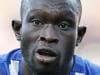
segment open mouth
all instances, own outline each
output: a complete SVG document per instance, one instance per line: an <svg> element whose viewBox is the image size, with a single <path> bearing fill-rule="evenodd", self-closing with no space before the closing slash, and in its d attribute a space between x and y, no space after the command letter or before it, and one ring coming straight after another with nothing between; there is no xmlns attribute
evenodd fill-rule
<svg viewBox="0 0 100 75"><path fill-rule="evenodd" d="M46 49L39 49L36 53L36 57L40 62L45 63L49 63L55 61L56 59L57 54L54 52L50 50Z"/></svg>

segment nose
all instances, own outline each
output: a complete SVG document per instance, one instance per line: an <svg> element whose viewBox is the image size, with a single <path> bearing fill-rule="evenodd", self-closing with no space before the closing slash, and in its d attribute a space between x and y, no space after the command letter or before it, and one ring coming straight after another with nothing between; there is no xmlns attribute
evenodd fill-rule
<svg viewBox="0 0 100 75"><path fill-rule="evenodd" d="M42 29L40 36L40 40L43 41L50 43L58 43L59 39L58 38L57 33L53 26L50 24L48 25L47 26L43 31Z"/></svg>

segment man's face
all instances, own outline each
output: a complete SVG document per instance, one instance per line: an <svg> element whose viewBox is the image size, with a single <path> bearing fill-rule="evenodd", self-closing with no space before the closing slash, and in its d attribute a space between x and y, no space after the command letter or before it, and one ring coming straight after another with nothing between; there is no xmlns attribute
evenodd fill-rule
<svg viewBox="0 0 100 75"><path fill-rule="evenodd" d="M31 0L34 4L33 5L30 3L29 7L25 13L23 17L22 23L22 27L21 29L22 35L21 46L24 59L24 60L32 69L39 70L52 70L63 67L65 63L66 65L69 64L72 58L74 51L75 44L76 40L77 27L76 25L78 21L77 22L78 16L77 18L74 11L72 11L71 7L67 6L67 4L66 2L62 0L58 2L55 2L53 3L48 0ZM33 2L35 1L35 3Z"/></svg>

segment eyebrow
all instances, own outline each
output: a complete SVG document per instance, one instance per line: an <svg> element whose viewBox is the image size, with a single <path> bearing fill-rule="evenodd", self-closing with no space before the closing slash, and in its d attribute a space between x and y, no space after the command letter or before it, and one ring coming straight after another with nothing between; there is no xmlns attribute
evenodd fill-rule
<svg viewBox="0 0 100 75"><path fill-rule="evenodd" d="M70 22L75 23L75 16L74 12L68 11L61 11L61 12L53 16L54 18L55 16L57 20L62 21L60 20L64 21L62 20L72 21ZM49 13L40 9L37 9L33 10L29 11L29 12L27 16L28 17L32 17L36 15L37 16L43 17L46 18L48 18L52 16L50 14L52 13ZM33 14L33 12L34 12L34 13Z"/></svg>
<svg viewBox="0 0 100 75"><path fill-rule="evenodd" d="M66 20L75 21L75 14L70 11L66 11L68 12L64 11L57 15L58 17L59 18L61 19L59 20Z"/></svg>

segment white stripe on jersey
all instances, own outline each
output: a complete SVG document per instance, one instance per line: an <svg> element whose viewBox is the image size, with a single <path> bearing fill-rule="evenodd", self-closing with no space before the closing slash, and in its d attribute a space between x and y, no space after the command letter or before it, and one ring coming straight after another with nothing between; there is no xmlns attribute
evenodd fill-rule
<svg viewBox="0 0 100 75"><path fill-rule="evenodd" d="M19 61L11 60L11 64L9 65L10 75L18 75L19 67Z"/></svg>
<svg viewBox="0 0 100 75"><path fill-rule="evenodd" d="M84 73L80 73L76 72L75 75L86 75Z"/></svg>

